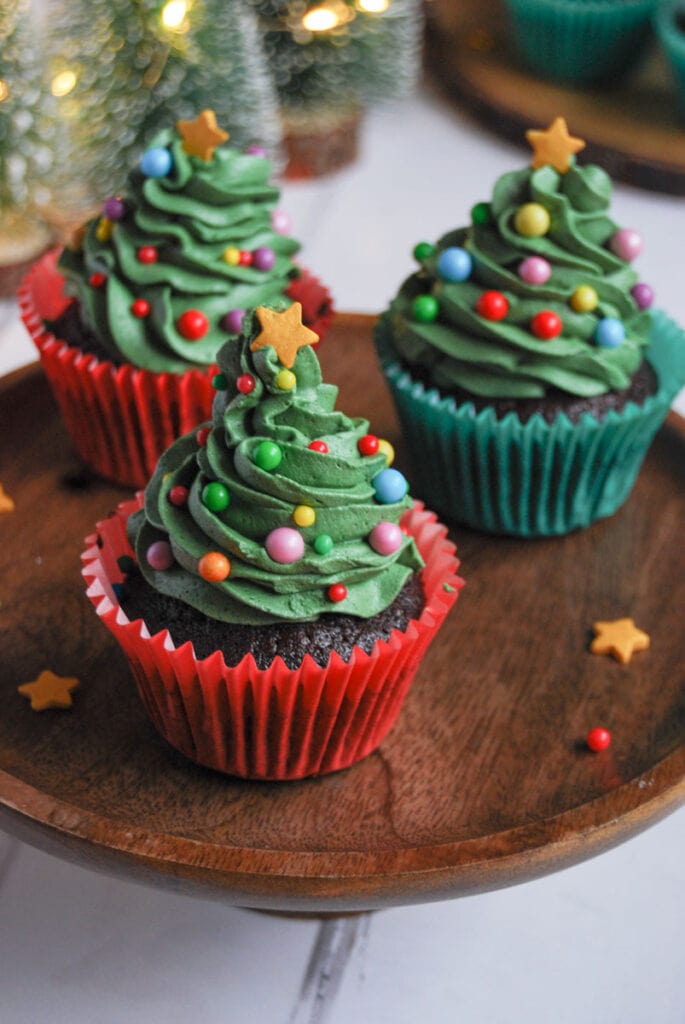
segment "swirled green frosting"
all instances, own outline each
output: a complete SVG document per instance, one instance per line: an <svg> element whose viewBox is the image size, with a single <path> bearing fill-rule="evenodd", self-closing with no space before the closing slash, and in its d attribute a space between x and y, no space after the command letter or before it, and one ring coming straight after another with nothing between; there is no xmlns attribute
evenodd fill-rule
<svg viewBox="0 0 685 1024"><path fill-rule="evenodd" d="M608 243L618 227L608 216L612 182L601 168L591 165L580 167L572 160L568 172L561 174L548 165L504 174L496 183L485 221L449 233L439 240L433 254L423 260L421 270L406 280L390 307L393 345L406 365L422 367L433 385L444 391L459 389L486 398L542 397L553 387L575 396L591 396L626 387L642 360L648 342L650 314L638 308L630 292L638 277L626 262L612 252ZM474 260L469 279L458 283L441 280L436 269L441 251L452 246L464 247ZM527 237L516 231L515 218L518 207L530 202L542 204L550 215L550 230L542 237ZM476 302L485 289L501 292L510 304L505 320L487 320L476 313ZM624 342L616 348L599 347L594 340L595 328L602 317L618 318L627 330ZM544 285L527 284L518 274L519 264L529 256L540 256L549 262L552 274ZM543 309L556 313L564 323L561 335L542 341L530 329L532 318ZM424 293L432 293L439 302L439 315L432 323L417 322L412 315L412 300ZM593 312L576 312L568 301L580 285L590 285L600 299Z"/></svg>
<svg viewBox="0 0 685 1024"><path fill-rule="evenodd" d="M150 145L170 150L173 168L163 178L148 177L137 167L129 172L124 218L111 223L111 237L104 237L101 217L88 222L80 251L65 247L58 264L66 279L65 291L79 300L82 319L108 352L122 361L157 372L183 372L192 366L210 365L230 333L220 325L223 316L234 309L250 309L283 296L296 269L291 257L301 248L296 241L272 230L271 213L279 198L279 190L269 182L273 164L262 156L242 153L227 145L217 147L209 161L186 154L178 132L170 129L159 134ZM273 250L275 261L269 270L225 261L223 254L229 248L250 252L263 247ZM177 320L188 309L199 310L209 319L208 332L198 340L188 340L178 331ZM141 262L137 255L140 247L153 246L159 255L154 263ZM137 298L150 302L149 315L136 318L130 307ZM92 274L105 274L105 282L95 288L91 282Z"/></svg>
<svg viewBox="0 0 685 1024"><path fill-rule="evenodd" d="M252 333L225 344L217 357L226 387L215 398L212 429L205 445L199 445L195 433L182 437L165 452L146 490L144 509L129 519L129 535L141 569L151 586L192 606L218 621L251 624L312 620L334 612L369 618L390 605L411 575L423 566L413 539L404 535L398 549L390 555L379 554L369 544L369 534L380 521L397 523L412 501L407 497L385 505L376 500L372 479L387 466L384 454L361 455L356 442L368 432L368 421L335 410L337 387L323 383L318 360L311 346L299 348L292 370L297 379L294 389L284 392L275 381L283 368L272 346L250 350ZM304 541L304 556L287 565L274 561L267 552L264 539L278 527L297 529ZM209 582L199 574L198 561L208 551L219 551L230 560L230 575L221 582ZM153 569L146 556L151 543L167 539L176 561L168 570ZM222 512L212 512L202 500L206 484L220 481L229 491L230 503ZM261 441L276 442L283 456L276 470L262 469L255 461L255 453ZM314 510L316 519L312 525L298 528L293 519L294 509L303 504ZM344 601L334 604L328 597L328 587L341 582L348 591ZM239 391L235 382L244 373L252 376L255 387L248 395ZM334 541L329 553L318 554L313 542L323 533ZM170 492L178 486L188 489L187 501L179 507L170 501ZM322 440L329 449L325 454L307 447L312 440Z"/></svg>

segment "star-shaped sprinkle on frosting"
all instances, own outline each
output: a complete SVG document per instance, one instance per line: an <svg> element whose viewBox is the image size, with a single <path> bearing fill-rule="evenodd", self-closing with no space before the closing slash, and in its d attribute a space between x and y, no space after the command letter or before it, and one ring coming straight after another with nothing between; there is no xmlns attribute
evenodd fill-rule
<svg viewBox="0 0 685 1024"><path fill-rule="evenodd" d="M269 345L274 348L280 362L289 369L294 365L297 354L301 347L317 343L320 337L312 330L302 323L302 305L295 301L289 308L281 313L262 306L258 307L255 311L261 330L250 346L252 352Z"/></svg>
<svg viewBox="0 0 685 1024"><path fill-rule="evenodd" d="M570 157L585 148L586 144L584 140L569 135L566 120L562 117L557 117L546 130L531 129L525 132L526 138L533 149L532 167L536 169L548 164L562 174L568 171L570 166Z"/></svg>
<svg viewBox="0 0 685 1024"><path fill-rule="evenodd" d="M15 502L4 490L3 486L0 483L0 513L8 513L15 510Z"/></svg>
<svg viewBox="0 0 685 1024"><path fill-rule="evenodd" d="M176 127L183 140L183 149L189 156L196 156L207 162L212 159L216 147L229 138L229 134L218 127L214 111L210 109L204 109L194 121L178 120Z"/></svg>
<svg viewBox="0 0 685 1024"><path fill-rule="evenodd" d="M20 694L30 699L32 711L41 711L51 708L60 708L65 709L72 706L71 691L77 688L79 684L79 679L74 677L61 677L49 670L43 670L35 680L20 685L17 689Z"/></svg>
<svg viewBox="0 0 685 1024"><path fill-rule="evenodd" d="M648 634L637 628L632 618L622 618L612 621L600 621L593 623L593 629L596 635L590 646L591 652L597 654L607 654L611 655L623 664L627 664L631 659L634 652L648 649L650 642L650 638Z"/></svg>

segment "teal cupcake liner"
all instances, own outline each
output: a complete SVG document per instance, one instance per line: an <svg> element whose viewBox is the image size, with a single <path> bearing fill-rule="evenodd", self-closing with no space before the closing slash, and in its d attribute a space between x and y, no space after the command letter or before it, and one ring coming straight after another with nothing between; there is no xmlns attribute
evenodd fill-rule
<svg viewBox="0 0 685 1024"><path fill-rule="evenodd" d="M676 0L659 7L654 19L654 26L660 45L670 67L672 80L675 86L681 116L685 118L685 0Z"/></svg>
<svg viewBox="0 0 685 1024"><path fill-rule="evenodd" d="M659 0L506 0L516 51L523 62L535 73L550 80L579 85L611 82L631 68L642 54L651 35L650 21Z"/></svg>
<svg viewBox="0 0 685 1024"><path fill-rule="evenodd" d="M414 379L395 357L388 313L379 320L375 334L376 347L396 405L403 432L403 442L412 461L412 492L451 520L492 533L531 537L566 534L615 513L627 500L652 439L667 414L674 397L685 382L685 333L662 312L656 312L647 356L659 379L658 391L640 406L629 402L621 412L610 411L601 421L586 413L574 424L561 412L551 425L538 413L523 424L512 411L499 421L490 407L477 413L472 403L459 403Z"/></svg>

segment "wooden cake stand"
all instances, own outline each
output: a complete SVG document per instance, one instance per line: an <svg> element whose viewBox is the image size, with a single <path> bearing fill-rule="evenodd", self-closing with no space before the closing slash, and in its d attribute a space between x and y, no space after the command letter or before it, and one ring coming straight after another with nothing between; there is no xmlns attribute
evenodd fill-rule
<svg viewBox="0 0 685 1024"><path fill-rule="evenodd" d="M293 783L246 783L196 767L168 748L148 722L123 656L85 598L78 562L84 536L129 493L84 475L76 465L40 368L32 365L0 381L0 480L17 508L0 516L1 637L0 641L0 827L45 850L108 872L226 900L233 905L291 911L337 912L448 898L513 884L573 864L630 837L672 811L685 797L685 652L683 643L685 482L685 427L674 415L656 438L630 501L616 516L565 538L531 541L492 537L454 527L467 585L425 659L396 725L378 752L341 774ZM404 467L397 421L372 351L370 318L342 314L320 349L326 380L340 383L340 408L353 415L370 414L374 432L391 440ZM630 616L651 635L651 647L626 665L588 653L592 621ZM82 680L71 709L34 712L16 688L46 669ZM592 754L583 742L588 729L601 724L612 731L610 749Z"/></svg>

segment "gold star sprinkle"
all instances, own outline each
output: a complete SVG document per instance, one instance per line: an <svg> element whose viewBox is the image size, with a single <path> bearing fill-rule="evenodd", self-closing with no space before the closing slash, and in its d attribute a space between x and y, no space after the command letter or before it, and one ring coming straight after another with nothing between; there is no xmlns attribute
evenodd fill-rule
<svg viewBox="0 0 685 1024"><path fill-rule="evenodd" d="M193 122L180 120L176 123L176 127L183 140L183 149L189 156L196 156L207 162L212 159L216 146L230 138L228 133L218 128L214 111L210 109L204 109Z"/></svg>
<svg viewBox="0 0 685 1024"><path fill-rule="evenodd" d="M8 513L15 510L15 502L4 490L3 486L0 483L0 513Z"/></svg>
<svg viewBox="0 0 685 1024"><path fill-rule="evenodd" d="M68 708L72 706L71 691L77 688L79 684L79 679L72 677L61 677L48 670L43 670L36 679L21 685L17 689L20 694L30 699L32 711L41 711L51 708Z"/></svg>
<svg viewBox="0 0 685 1024"><path fill-rule="evenodd" d="M260 306L255 311L262 330L253 341L250 348L253 352L265 346L273 346L280 361L284 366L290 369L294 364L299 349L304 346L316 343L319 339L318 335L302 323L302 305L296 301L282 313Z"/></svg>
<svg viewBox="0 0 685 1024"><path fill-rule="evenodd" d="M569 135L566 123L563 117L557 117L550 125L546 131L533 129L526 131L526 138L534 152L532 167L536 169L548 164L560 173L565 173L570 168L570 157L584 148L586 144L583 140Z"/></svg>
<svg viewBox="0 0 685 1024"><path fill-rule="evenodd" d="M596 635L590 646L591 652L597 654L610 654L623 664L627 664L635 651L647 650L651 641L649 635L636 627L633 618L623 618L611 621L599 621L592 624Z"/></svg>

